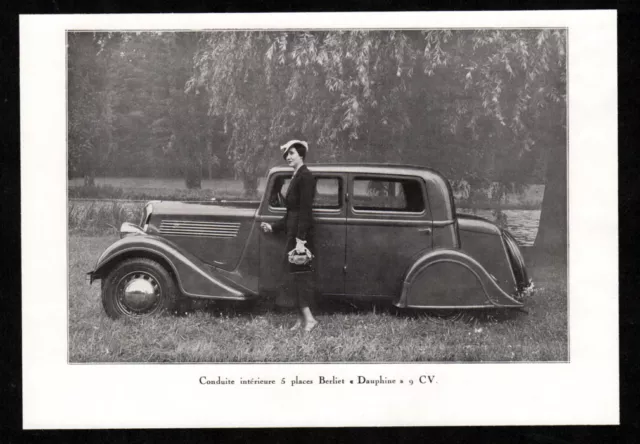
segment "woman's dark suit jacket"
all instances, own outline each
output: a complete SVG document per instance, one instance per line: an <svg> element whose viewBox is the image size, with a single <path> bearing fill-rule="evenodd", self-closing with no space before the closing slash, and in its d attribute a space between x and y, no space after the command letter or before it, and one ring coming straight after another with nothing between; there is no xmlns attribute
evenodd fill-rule
<svg viewBox="0 0 640 444"><path fill-rule="evenodd" d="M271 229L275 232L285 231L288 239L297 238L301 240L307 240L307 247L315 254L310 245L311 241L312 225L312 209L315 191L315 181L312 174L304 163L295 174L289 186L285 199L285 206L287 211L284 217L273 224Z"/></svg>
<svg viewBox="0 0 640 444"><path fill-rule="evenodd" d="M302 165L298 170L291 181L285 199L285 206L287 211L284 217L273 224L272 228L275 233L285 231L287 239L282 261L286 264L284 270L288 270L287 276L283 276L283 291L279 292L276 298L276 304L285 307L310 307L315 305L315 259L311 264L299 265L288 263L287 255L296 245L296 238L306 241L306 247L315 255L317 254L315 249L313 232L312 209L315 191L315 181L313 175L306 166Z"/></svg>

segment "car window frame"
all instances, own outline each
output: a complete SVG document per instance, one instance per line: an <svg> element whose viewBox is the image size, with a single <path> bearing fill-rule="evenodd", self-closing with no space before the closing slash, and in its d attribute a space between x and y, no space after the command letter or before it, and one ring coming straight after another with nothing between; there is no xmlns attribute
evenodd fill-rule
<svg viewBox="0 0 640 444"><path fill-rule="evenodd" d="M350 213L355 216L370 215L377 215L375 216L385 215L399 217L403 217L422 218L426 216L432 217L430 210L426 184L424 180L421 176L414 175L392 174L366 173L359 173L355 172L349 174L349 186L350 192L348 205ZM362 209L356 209L354 205L355 184L356 180L372 180L374 179L385 180L389 181L396 180L400 181L405 180L413 180L418 182L422 192L422 199L424 206L421 212L392 209L387 210L381 209L374 210Z"/></svg>
<svg viewBox="0 0 640 444"><path fill-rule="evenodd" d="M326 214L339 214L343 211L344 207L345 186L344 179L342 175L327 173L318 173L313 175L316 182L316 187L315 191L317 194L317 181L321 179L337 179L338 183L338 203L337 207L314 207L311 209L315 212Z"/></svg>
<svg viewBox="0 0 640 444"><path fill-rule="evenodd" d="M338 206L329 208L327 207L313 207L312 210L314 213L329 214L339 214L343 212L345 208L345 187L346 180L345 176L339 173L313 173L317 193L317 181L320 179L336 179L338 182ZM293 175L291 171L278 174L273 179L273 185L270 187L269 194L272 194L277 181L283 179L281 180L291 179ZM270 195L264 195L270 212L279 213L286 213L286 207L275 207L270 204Z"/></svg>

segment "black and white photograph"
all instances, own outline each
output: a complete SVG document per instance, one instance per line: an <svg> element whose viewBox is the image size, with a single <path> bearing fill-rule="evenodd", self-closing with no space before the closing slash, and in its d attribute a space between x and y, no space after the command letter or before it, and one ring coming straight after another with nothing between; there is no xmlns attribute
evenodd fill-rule
<svg viewBox="0 0 640 444"><path fill-rule="evenodd" d="M568 368L591 372L594 364L618 373L614 365L594 356L610 352L617 339L616 292L597 307L580 308L593 292L615 289L606 261L617 260L617 220L590 218L586 202L606 203L616 178L606 161L599 166L603 185L594 196L582 181L587 169L598 166L590 156L599 140L588 132L616 135L615 122L594 116L615 107L615 56L603 75L588 71L603 91L594 88L590 103L580 93L591 88L580 63L599 66L584 48L592 43L583 23L615 41L615 12L586 10L581 17L503 12L496 17L451 12L443 22L430 14L375 13L372 20L354 20L354 14L289 14L248 16L192 15L193 21L146 16L124 20L103 16L59 20L52 26L56 51L37 62L55 72L55 118L43 140L55 140L55 172L30 182L33 190L52 187L47 205L38 208L40 222L52 221L54 245L44 246L35 235L31 243L47 249L57 295L30 313L29 296L25 296L27 320L43 319L47 306L54 311L56 344L32 359L52 359L76 386L68 402L88 388L81 383L99 375L104 391L147 393L161 383L183 390L165 397L158 391L136 403L176 405L178 397L234 399L215 408L222 416L195 414L170 426L217 426L242 425L313 425L326 419L313 413L340 393L346 409L371 403L356 416L330 419L332 425L525 424L525 411L481 412L471 406L452 416L463 378L470 397L488 397L487 380L509 399L517 386L534 398L547 392L575 404L578 387L560 390ZM156 426L157 417L129 406L114 414L116 426ZM582 331L596 318L600 310L601 343L589 357ZM229 419L247 398L272 415ZM556 423L543 398L534 400L536 424ZM313 408L282 418L277 412L295 410L292 399L315 398ZM594 283L590 247L600 249L601 281ZM601 420L608 424L615 417L617 392L602 393L613 408ZM74 420L97 427L110 425L84 412ZM374 408L385 400L393 405L406 405L393 415ZM421 411L408 406L448 398L448 407L433 403ZM598 240L584 233L581 223L598 225ZM42 123L43 111L22 118ZM40 407L33 424L47 424ZM595 418L589 407L577 423ZM42 157L32 171L47 168ZM46 335L44 323L32 337ZM607 155L615 160L616 142Z"/></svg>
<svg viewBox="0 0 640 444"><path fill-rule="evenodd" d="M69 325L70 362L152 362L567 361L566 182L566 29L495 29L151 32L72 32L68 33ZM309 265L290 264L289 252L308 254ZM84 271L100 284L88 288Z"/></svg>

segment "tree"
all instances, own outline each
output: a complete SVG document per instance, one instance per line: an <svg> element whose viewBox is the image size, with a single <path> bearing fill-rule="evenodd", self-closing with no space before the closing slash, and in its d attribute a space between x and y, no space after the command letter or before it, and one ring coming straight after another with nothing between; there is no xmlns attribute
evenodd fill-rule
<svg viewBox="0 0 640 444"><path fill-rule="evenodd" d="M171 33L163 36L162 42L168 53L163 67L166 71L168 90L165 109L170 130L170 141L167 147L173 150L182 163L187 188L201 188L202 172L205 164L208 168L215 154L211 152L213 132L211 123L213 119L207 115L206 101L198 94L190 94L185 90L185 86L193 71L193 60L199 33Z"/></svg>
<svg viewBox="0 0 640 444"><path fill-rule="evenodd" d="M229 135L228 155L233 159L235 168L250 189L250 181L277 159L277 144L294 131L301 133L316 147L314 160L401 161L427 164L443 171L447 176L463 178L474 187L495 182L521 184L532 177L546 163L553 168L559 164L548 157L564 149L566 36L563 30L408 31L223 32L210 34L201 40L196 54L194 75L188 82L187 90L197 90L209 97L209 113L221 118ZM558 219L556 211L550 218L543 213L540 242L559 243L545 234L548 219L562 232L566 219ZM559 196L560 181L547 182L546 196Z"/></svg>
<svg viewBox="0 0 640 444"><path fill-rule="evenodd" d="M69 55L68 78L68 141L69 173L76 176L80 175L84 177L85 185L94 185L96 170L101 164L103 160L113 148L113 93L105 86L106 82L103 61L97 56L100 51L100 44L96 35L92 33L69 33L68 40Z"/></svg>
<svg viewBox="0 0 640 444"><path fill-rule="evenodd" d="M211 118L207 114L207 100L197 96L188 96L184 86L192 74L193 59L198 33L153 32L119 33L70 33L69 48L69 114L70 174L79 174L83 171L93 175L97 167L103 173L142 176L171 176L182 173L188 187L200 187L202 170L219 161L221 154L212 141L216 131Z"/></svg>
<svg viewBox="0 0 640 444"><path fill-rule="evenodd" d="M211 133L204 101L195 96L188 96L184 89L193 69L193 57L199 33L146 32L123 34L116 51L116 62L110 66L110 75L113 79L113 87L118 93L119 130L120 151L138 170L138 175L158 174L171 172L177 164L188 188L200 188L203 165L211 160ZM151 171L140 171L151 167Z"/></svg>
<svg viewBox="0 0 640 444"><path fill-rule="evenodd" d="M228 162L244 184L246 196L255 195L258 177L280 160L278 145L291 138L305 137L311 144L310 161L399 162L429 165L473 189L497 183L500 190L546 177L546 188L537 246L546 251L561 252L566 240L566 179L562 162L566 144L565 54L566 38L564 30L524 30L388 31L267 31L97 33L83 40L72 34L69 49L70 171L91 171L94 167L136 175L183 174L188 187L199 187L203 172Z"/></svg>
<svg viewBox="0 0 640 444"><path fill-rule="evenodd" d="M474 133L477 116L487 116L497 129L488 135L502 141L487 151L493 158L502 164L492 166L499 173L494 178L503 183L518 182L535 171L530 164L546 161L545 192L538 235L535 246L538 252L566 260L567 232L566 215L566 36L563 30L533 30L528 31L491 31L475 32L466 42L473 45L472 56L463 58L466 62L465 74L465 89L472 87L482 96L482 110L478 106L478 101L472 99L476 109L468 113L466 120ZM455 64L459 50L453 51L445 52ZM440 54L436 47L431 58L438 58ZM457 48L465 48L458 41ZM437 45L441 39L434 39Z"/></svg>

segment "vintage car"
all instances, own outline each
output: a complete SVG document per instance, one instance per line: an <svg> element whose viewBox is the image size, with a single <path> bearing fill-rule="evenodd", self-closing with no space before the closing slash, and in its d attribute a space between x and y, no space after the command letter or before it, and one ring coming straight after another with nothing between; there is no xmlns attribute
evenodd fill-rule
<svg viewBox="0 0 640 444"><path fill-rule="evenodd" d="M382 165L318 164L309 166L316 180L316 194L313 206L318 296L391 301L397 307L435 310L513 308L523 308L522 294L531 286L520 250L511 234L485 219L456 213L451 187L442 175L428 168L404 165ZM202 298L212 300L254 300L277 292L284 264L285 236L262 232L260 222L274 222L285 214L283 199L292 175L292 168L283 166L270 169L262 201L221 201L199 202L155 201L147 202L139 225L124 223L121 228L121 238L105 250L88 276L89 282L100 278L102 285L102 301L106 313L112 318L145 316L172 309L180 298Z"/></svg>

